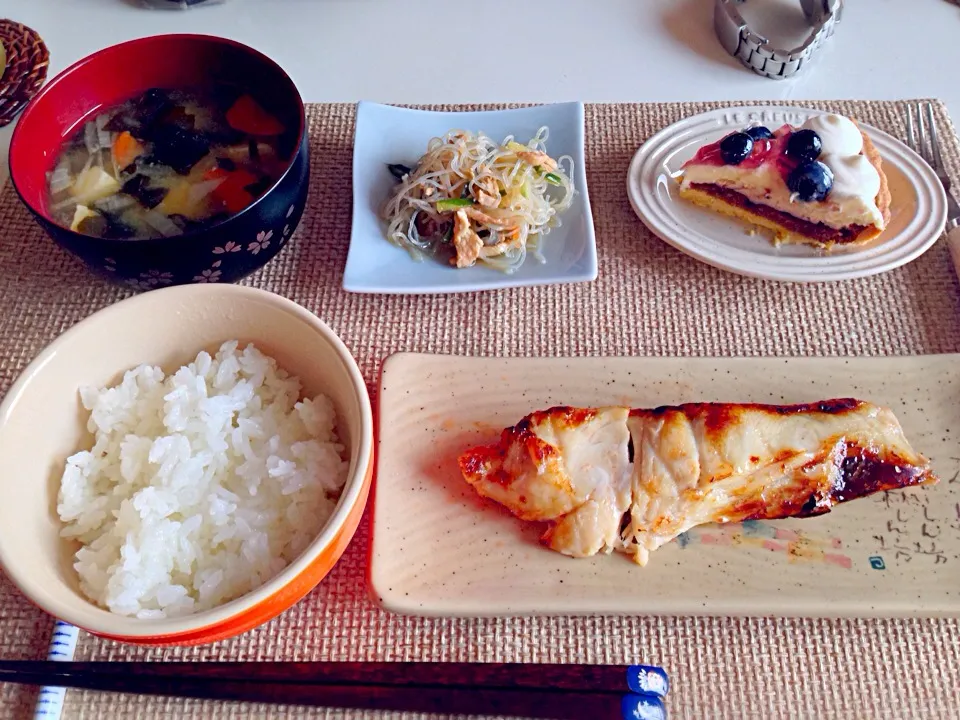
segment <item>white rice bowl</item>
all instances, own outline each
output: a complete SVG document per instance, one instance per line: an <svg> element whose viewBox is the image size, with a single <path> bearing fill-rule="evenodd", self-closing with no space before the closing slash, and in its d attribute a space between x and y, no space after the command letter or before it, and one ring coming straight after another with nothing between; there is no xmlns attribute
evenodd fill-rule
<svg viewBox="0 0 960 720"><path fill-rule="evenodd" d="M236 341L225 342L214 357L202 351L192 363L166 377L160 368L143 365L127 372L119 385L109 388L84 387L79 391L83 405L90 413L88 428L95 438L94 446L68 458L61 482L57 511L65 526L60 535L81 542L74 566L79 575L81 591L95 603L115 613L142 618L176 617L210 609L250 592L272 578L305 550L330 518L349 471L335 432L336 418L331 401L323 395L301 401L301 383L251 344L240 350Z"/></svg>

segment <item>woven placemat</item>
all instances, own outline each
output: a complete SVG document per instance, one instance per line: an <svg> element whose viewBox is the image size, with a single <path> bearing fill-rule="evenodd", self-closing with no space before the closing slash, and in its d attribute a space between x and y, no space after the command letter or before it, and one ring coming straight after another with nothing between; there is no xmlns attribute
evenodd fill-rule
<svg viewBox="0 0 960 720"><path fill-rule="evenodd" d="M651 235L632 212L624 191L629 160L642 141L675 120L721 106L700 103L599 105L587 106L587 173L597 232L600 273L596 283L448 296L366 296L346 294L340 289L351 221L351 156L355 111L351 104L309 106L312 161L311 198L294 243L247 283L291 297L329 322L355 355L372 391L380 361L397 350L512 355L882 355L960 351L960 291L945 247L939 243L911 265L874 278L833 284L801 285L757 281L719 271L684 256ZM140 649L81 635L78 660L228 659L645 662L664 665L673 679L669 707L673 718L960 718L960 624L955 620L806 620L614 617L600 618L423 619L386 615L369 600L364 580L370 520L368 516L344 557L325 581L298 605L269 624L230 641L186 649ZM128 292L102 283L42 234L8 188L0 197L0 308L0 387L5 388L51 338L90 313L126 296ZM70 691L64 718L320 718L361 717L361 713L132 697ZM43 658L52 623L0 576L0 658ZM803 103L847 114L903 137L902 104L891 102ZM0 689L0 720L29 718L36 691L3 685ZM944 107L936 103L946 163L960 182L960 148Z"/></svg>

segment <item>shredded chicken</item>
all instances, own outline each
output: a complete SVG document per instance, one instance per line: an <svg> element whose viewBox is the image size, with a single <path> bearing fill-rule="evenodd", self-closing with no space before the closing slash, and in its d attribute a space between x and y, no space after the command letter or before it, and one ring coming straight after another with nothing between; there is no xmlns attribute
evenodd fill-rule
<svg viewBox="0 0 960 720"><path fill-rule="evenodd" d="M493 177L487 176L475 181L472 187L472 193L475 200L480 206L494 208L498 206L501 199L498 186L496 181Z"/></svg>
<svg viewBox="0 0 960 720"><path fill-rule="evenodd" d="M453 243L456 250L456 257L454 263L458 269L472 266L480 255L480 251L484 246L483 241L471 227L466 211L462 209L456 212L454 222Z"/></svg>
<svg viewBox="0 0 960 720"><path fill-rule="evenodd" d="M469 218L480 224L496 225L505 227L511 225L515 220L508 218L495 217L481 210L474 206L464 208L464 211Z"/></svg>
<svg viewBox="0 0 960 720"><path fill-rule="evenodd" d="M558 166L556 161L545 153L540 151L520 151L516 153L518 157L533 166L538 166L548 171L556 170Z"/></svg>

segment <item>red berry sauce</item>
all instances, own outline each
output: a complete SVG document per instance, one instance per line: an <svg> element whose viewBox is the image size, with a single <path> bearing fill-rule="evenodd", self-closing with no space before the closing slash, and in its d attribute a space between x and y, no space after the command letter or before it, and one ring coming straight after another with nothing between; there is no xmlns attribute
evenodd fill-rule
<svg viewBox="0 0 960 720"><path fill-rule="evenodd" d="M785 182L787 177L797 165L796 161L788 157L785 153L786 145L794 129L789 125L784 125L774 132L774 138L755 141L751 154L736 166L745 169L755 169L767 162L775 162ZM720 141L701 147L693 158L684 164L684 168L690 165L698 165L721 166L725 165L720 152Z"/></svg>

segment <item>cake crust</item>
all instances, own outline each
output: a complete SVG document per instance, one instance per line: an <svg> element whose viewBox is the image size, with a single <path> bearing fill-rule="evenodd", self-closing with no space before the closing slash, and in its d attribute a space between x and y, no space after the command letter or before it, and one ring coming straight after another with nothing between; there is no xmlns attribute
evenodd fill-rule
<svg viewBox="0 0 960 720"><path fill-rule="evenodd" d="M731 216L773 231L779 243L815 243L821 246L849 245L858 243L865 227L860 225L850 226L841 230L802 220L770 206L759 206L737 192L715 185L702 185L694 184L680 190L681 196L691 202L719 213Z"/></svg>
<svg viewBox="0 0 960 720"><path fill-rule="evenodd" d="M889 187L888 179L883 169L883 161L881 156L869 136L861 130L864 144L863 153L868 160L876 169L880 179L880 189L876 197L876 203L883 217L885 227L889 223L891 216L890 209L892 201L892 196Z"/></svg>

